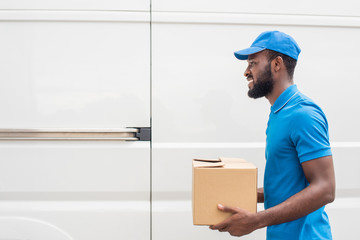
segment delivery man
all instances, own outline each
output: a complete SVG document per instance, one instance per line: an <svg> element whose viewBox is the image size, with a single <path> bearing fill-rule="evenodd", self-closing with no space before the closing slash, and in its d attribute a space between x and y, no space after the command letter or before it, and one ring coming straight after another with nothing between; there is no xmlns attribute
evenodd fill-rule
<svg viewBox="0 0 360 240"><path fill-rule="evenodd" d="M266 163L263 189L258 189L258 202L264 202L265 210L255 213L248 212L235 206L226 206L218 205L218 210L232 213L232 216L222 222L210 227L211 229L229 233L234 236L241 236L252 232L257 229L267 227L267 240L289 240L332 239L329 221L324 206L335 199L335 182L333 162L329 141L327 120L321 108L299 91L293 80L293 75L300 50L299 46L291 36L278 31L268 31L260 34L249 48L235 52L235 56L240 60L247 60L248 65L244 73L249 86L248 97L255 98L266 97L271 105L271 109L266 132L266 147L265 151Z"/></svg>

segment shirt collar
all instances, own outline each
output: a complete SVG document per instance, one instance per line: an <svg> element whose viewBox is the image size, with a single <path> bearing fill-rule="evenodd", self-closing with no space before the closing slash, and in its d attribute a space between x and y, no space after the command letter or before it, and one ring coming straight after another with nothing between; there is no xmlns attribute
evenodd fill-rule
<svg viewBox="0 0 360 240"><path fill-rule="evenodd" d="M278 112L296 95L299 93L299 92L296 85L295 84L290 86L276 99L275 103L271 107L271 112L277 113Z"/></svg>

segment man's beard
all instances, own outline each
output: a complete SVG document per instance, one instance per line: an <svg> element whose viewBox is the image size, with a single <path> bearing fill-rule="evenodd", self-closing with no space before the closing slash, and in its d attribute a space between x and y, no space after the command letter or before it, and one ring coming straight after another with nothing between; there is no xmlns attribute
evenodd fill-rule
<svg viewBox="0 0 360 240"><path fill-rule="evenodd" d="M255 99L266 96L267 95L272 92L273 88L273 79L270 66L270 61L267 66L265 68L264 72L258 77L256 82L253 82L253 88L248 90L248 96ZM253 78L253 76L249 76L247 77Z"/></svg>

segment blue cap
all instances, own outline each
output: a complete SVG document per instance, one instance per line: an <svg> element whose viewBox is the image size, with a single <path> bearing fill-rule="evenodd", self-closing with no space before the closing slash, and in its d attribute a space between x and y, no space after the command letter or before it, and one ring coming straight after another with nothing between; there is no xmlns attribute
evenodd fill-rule
<svg viewBox="0 0 360 240"><path fill-rule="evenodd" d="M249 55L268 49L279 52L288 56L296 60L298 59L298 55L300 54L301 50L295 40L290 36L282 32L276 31L267 31L260 34L255 40L252 44L251 47L238 51L234 53L236 58L240 60L244 60L248 59L248 55Z"/></svg>

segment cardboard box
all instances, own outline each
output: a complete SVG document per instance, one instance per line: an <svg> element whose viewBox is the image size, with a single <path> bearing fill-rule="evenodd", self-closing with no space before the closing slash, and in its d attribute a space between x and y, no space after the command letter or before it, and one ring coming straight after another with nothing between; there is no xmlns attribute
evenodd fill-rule
<svg viewBox="0 0 360 240"><path fill-rule="evenodd" d="M193 186L192 193L193 215L193 225L213 225L218 223L232 215L218 210L217 205L220 204L226 206L243 208L251 212L257 212L257 169L253 164L246 161L247 160L232 158L221 158L217 159L193 159Z"/></svg>

